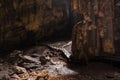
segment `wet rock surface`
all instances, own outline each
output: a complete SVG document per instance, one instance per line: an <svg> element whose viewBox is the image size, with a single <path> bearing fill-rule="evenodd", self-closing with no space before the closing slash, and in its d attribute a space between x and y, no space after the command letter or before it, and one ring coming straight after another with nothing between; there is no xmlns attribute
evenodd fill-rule
<svg viewBox="0 0 120 80"><path fill-rule="evenodd" d="M71 53L71 42L65 41L64 42L60 42L44 45L46 46L39 46L33 47L29 49L21 51L19 50L15 50L9 55L3 59L0 58L0 80L120 80L120 69L108 64L97 62L91 62L86 66L82 66L74 64L71 65L70 61L69 63L69 56Z"/></svg>

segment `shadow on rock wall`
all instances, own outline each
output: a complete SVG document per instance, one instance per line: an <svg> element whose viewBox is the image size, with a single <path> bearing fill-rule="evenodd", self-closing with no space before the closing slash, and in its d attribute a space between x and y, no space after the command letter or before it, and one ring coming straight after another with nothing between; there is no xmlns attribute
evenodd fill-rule
<svg viewBox="0 0 120 80"><path fill-rule="evenodd" d="M30 44L40 40L45 37L51 36L54 32L61 31L66 28L67 28L68 24L69 14L69 5L68 0L64 1L56 0L1 0L0 3L0 45L2 48L6 48L8 46L12 47L17 45L19 44L21 45L25 45L26 42Z"/></svg>

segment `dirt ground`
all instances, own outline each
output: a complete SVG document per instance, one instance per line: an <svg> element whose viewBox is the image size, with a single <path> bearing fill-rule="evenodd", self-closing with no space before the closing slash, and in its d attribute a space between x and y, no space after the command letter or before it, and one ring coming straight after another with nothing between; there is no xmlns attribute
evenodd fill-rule
<svg viewBox="0 0 120 80"><path fill-rule="evenodd" d="M71 53L71 42L67 41L68 42L60 42L49 44L49 45L53 47L45 46L36 46L23 51L19 50L15 50L12 52L7 56L3 58L0 58L0 80L120 80L120 68L118 67L116 67L111 64L109 64L101 62L94 61L87 63L89 64L85 66L85 65L71 64L68 59L69 56L69 54L67 58L66 55L60 50L65 50L61 48L65 48L68 52L65 53Z"/></svg>

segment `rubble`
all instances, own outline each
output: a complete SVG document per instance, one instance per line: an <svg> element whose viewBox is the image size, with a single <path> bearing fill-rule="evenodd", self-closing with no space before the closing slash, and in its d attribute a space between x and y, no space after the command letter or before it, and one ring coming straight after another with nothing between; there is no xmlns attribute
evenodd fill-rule
<svg viewBox="0 0 120 80"><path fill-rule="evenodd" d="M46 45L38 47L32 48L27 51L27 50L25 51L15 50L10 54L10 58L6 60L8 60L11 64L12 66L12 73L10 75L10 80L48 80L49 76L56 76L64 74L71 74L75 72L71 70L68 67L68 60L70 55L69 51L66 50L65 47L67 48L67 47L71 46L71 42L66 43L65 45L61 45L61 47L60 47L49 45L46 46Z"/></svg>
<svg viewBox="0 0 120 80"><path fill-rule="evenodd" d="M4 60L0 60L0 76L0 80L102 80L117 79L119 80L119 72L117 72L118 68L117 70L110 71L112 74L108 74L107 72L109 69L107 70L108 66L107 65L107 69L104 64L100 64L100 65L98 63L94 64L91 64L86 67L87 66L83 66L83 68L79 67L75 64L72 64L75 66L70 65L69 58L66 54L71 54L71 42L64 42L66 43L57 44L59 43L50 44L44 45L46 46L41 46L33 47L30 49L22 51L18 50L13 51L10 55L12 56L6 58L9 58L5 60L6 63L4 63ZM103 71L96 67L98 67L104 69ZM64 49L67 51L66 53L62 50ZM4 75L3 72L5 70L8 72L4 72ZM101 66L104 65L104 67L102 68ZM114 68L110 68L110 70L113 69ZM4 64L7 64L6 67ZM1 75L2 72L3 75ZM114 78L109 78L112 77ZM9 68L6 68L7 67ZM98 73L99 72L101 73Z"/></svg>
<svg viewBox="0 0 120 80"><path fill-rule="evenodd" d="M39 60L39 59L31 57L32 56L23 55L25 56L20 55L21 58L28 61L37 63L41 63Z"/></svg>
<svg viewBox="0 0 120 80"><path fill-rule="evenodd" d="M25 69L25 68L18 66L14 66L14 69L13 67L14 74L12 75L11 76L10 80L42 80L40 79L44 80L48 80L49 76L49 71L48 70L44 70L38 73L32 70L30 71Z"/></svg>
<svg viewBox="0 0 120 80"><path fill-rule="evenodd" d="M14 66L13 69L14 72L19 74L23 73L27 73L26 69L18 66Z"/></svg>
<svg viewBox="0 0 120 80"><path fill-rule="evenodd" d="M22 67L16 66L14 66L13 71L16 73L12 75L14 76L12 77L16 78L20 79L18 78L24 79L28 79L29 77L29 75L26 69Z"/></svg>
<svg viewBox="0 0 120 80"><path fill-rule="evenodd" d="M70 41L64 45L57 47L50 44L51 45L46 45L48 48L58 51L62 52L62 55L69 59L71 55L72 51L71 53L71 49L72 41ZM69 49L67 49L65 48L69 47Z"/></svg>
<svg viewBox="0 0 120 80"><path fill-rule="evenodd" d="M37 80L48 80L49 76L49 71L45 70L44 70L40 73L39 73L36 79Z"/></svg>

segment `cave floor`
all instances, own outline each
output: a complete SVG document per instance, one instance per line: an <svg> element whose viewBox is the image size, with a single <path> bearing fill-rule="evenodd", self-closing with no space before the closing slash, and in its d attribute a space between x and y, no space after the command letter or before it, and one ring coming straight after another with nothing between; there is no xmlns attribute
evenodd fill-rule
<svg viewBox="0 0 120 80"><path fill-rule="evenodd" d="M86 65L71 64L68 59L69 55L69 54L67 56L60 50L67 50L71 55L71 41L61 41L63 42L58 42L45 45L32 47L22 51L23 50L15 50L5 57L4 58L0 58L0 80L120 80L120 68L113 66L111 62L111 64L95 61L89 62L88 65L84 66ZM63 47L64 49L62 49Z"/></svg>

